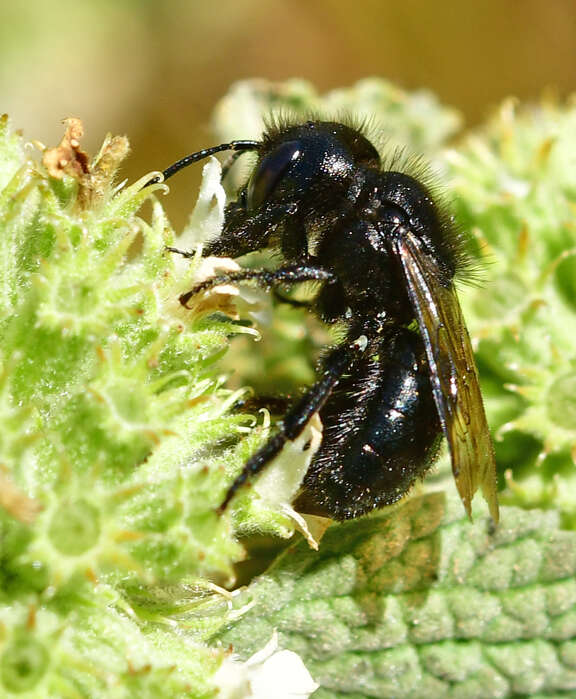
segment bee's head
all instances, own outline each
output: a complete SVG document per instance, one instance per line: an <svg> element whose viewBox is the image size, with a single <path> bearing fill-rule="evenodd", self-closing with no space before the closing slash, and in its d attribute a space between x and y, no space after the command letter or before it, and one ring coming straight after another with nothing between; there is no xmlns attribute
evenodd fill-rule
<svg viewBox="0 0 576 699"><path fill-rule="evenodd" d="M324 203L328 205L336 197L354 195L353 186L358 173L364 168L379 168L380 156L374 147L359 130L336 122L308 121L303 124L284 127L273 127L264 135L259 152L259 158L251 177L242 193L247 212L252 213L267 205L283 204L304 207L312 205L315 210ZM318 199L324 192L325 200Z"/></svg>

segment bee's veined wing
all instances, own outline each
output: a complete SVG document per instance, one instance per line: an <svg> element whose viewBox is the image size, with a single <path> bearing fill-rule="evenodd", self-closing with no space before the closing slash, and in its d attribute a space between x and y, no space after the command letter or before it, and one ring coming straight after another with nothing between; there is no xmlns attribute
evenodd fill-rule
<svg viewBox="0 0 576 699"><path fill-rule="evenodd" d="M405 228L393 244L404 274L410 299L424 340L434 398L444 433L448 442L456 485L467 513L471 517L471 499L480 486L494 522L499 520L496 468L493 445L486 419L472 347L457 296L452 284L448 287L442 284L437 266L429 254L423 251L418 238Z"/></svg>

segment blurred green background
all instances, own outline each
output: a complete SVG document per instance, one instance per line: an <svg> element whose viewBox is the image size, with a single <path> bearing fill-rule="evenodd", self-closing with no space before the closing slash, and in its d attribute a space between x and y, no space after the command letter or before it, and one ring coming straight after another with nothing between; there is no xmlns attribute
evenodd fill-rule
<svg viewBox="0 0 576 699"><path fill-rule="evenodd" d="M0 3L0 112L8 112L27 137L53 144L63 131L59 121L66 116L81 116L86 128L85 147L94 152L106 131L128 134L134 151L125 168L130 179L161 168L189 152L213 142L209 124L212 106L234 80L256 76L277 80L295 76L312 80L320 90L346 85L370 74L388 78L407 88L429 87L444 101L463 111L469 124L478 123L501 98L513 94L524 100L536 99L546 87L565 95L574 89L576 66L576 2L572 0L407 0L397 1L373 0L223 0L208 2L197 0L60 0L57 4L39 0ZM175 223L180 224L189 208L198 173L183 173L184 183L174 188L168 209Z"/></svg>

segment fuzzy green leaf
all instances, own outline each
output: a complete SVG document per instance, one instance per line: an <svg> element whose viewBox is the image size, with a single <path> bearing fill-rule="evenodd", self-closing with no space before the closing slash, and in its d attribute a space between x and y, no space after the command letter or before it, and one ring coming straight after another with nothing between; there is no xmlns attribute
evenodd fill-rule
<svg viewBox="0 0 576 699"><path fill-rule="evenodd" d="M277 628L280 646L298 653L321 688L314 697L485 697L573 690L576 685L574 642L576 631L576 533L559 531L557 515L504 508L501 527L492 532L481 517L473 524L460 517L458 502L447 503L444 494L436 493L412 499L389 514L384 513L331 527L322 541L319 552L311 552L303 541L289 548L266 574L252 583L237 599L237 605L255 604L241 620L217 638L225 646L232 644L236 653L245 658L263 645Z"/></svg>

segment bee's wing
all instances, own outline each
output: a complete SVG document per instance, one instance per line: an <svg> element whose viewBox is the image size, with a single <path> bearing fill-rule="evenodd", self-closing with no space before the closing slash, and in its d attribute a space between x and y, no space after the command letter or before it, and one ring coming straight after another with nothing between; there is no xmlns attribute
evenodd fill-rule
<svg viewBox="0 0 576 699"><path fill-rule="evenodd" d="M406 280L408 293L424 340L434 398L443 430L448 442L456 484L467 513L471 516L471 499L480 486L494 522L498 521L499 516L497 496L496 466L493 445L488 427L480 390L477 371L469 336L453 285L445 287L439 278L439 270L430 256L422 250L420 242L411 231L405 231L393 242Z"/></svg>

